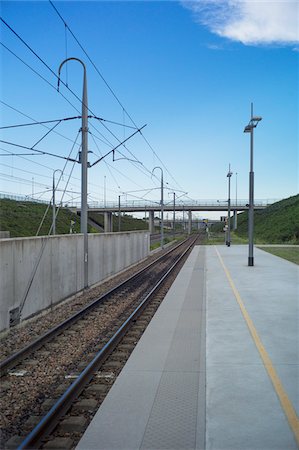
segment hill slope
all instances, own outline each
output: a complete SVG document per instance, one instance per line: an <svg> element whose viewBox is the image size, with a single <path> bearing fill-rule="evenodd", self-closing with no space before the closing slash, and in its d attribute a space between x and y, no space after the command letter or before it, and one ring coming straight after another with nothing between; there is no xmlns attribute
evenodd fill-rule
<svg viewBox="0 0 299 450"><path fill-rule="evenodd" d="M10 237L24 237L35 236L41 221L47 208L46 204L24 201L18 201L7 199L0 199L0 231L10 231ZM56 219L56 234L69 234L70 231L71 221L75 222L72 227L74 233L80 233L80 217L66 208L61 208ZM121 220L121 231L148 230L148 224L143 220L134 218L128 215L122 215ZM39 236L47 235L52 223L52 206L48 212L43 225L39 233ZM104 218L103 214L95 213L89 213L89 216L99 225L104 226ZM118 231L118 217L113 214L113 230ZM99 230L88 225L88 232L99 232Z"/></svg>
<svg viewBox="0 0 299 450"><path fill-rule="evenodd" d="M284 243L299 244L299 195L296 195L275 203L263 210L254 212L254 231L255 241L262 243L271 243L275 244ZM247 237L248 229L248 213L247 211L238 215L238 227L236 234L242 237Z"/></svg>
<svg viewBox="0 0 299 450"><path fill-rule="evenodd" d="M46 204L24 201L18 201L7 199L0 199L0 231L10 231L10 237L24 237L35 236L41 221L47 208ZM68 234L70 231L71 220L75 222L73 226L73 232L80 233L80 218L66 208L61 208L56 219L56 234ZM50 208L48 212L43 225L39 233L39 236L48 235L48 233L52 223L52 208Z"/></svg>
<svg viewBox="0 0 299 450"><path fill-rule="evenodd" d="M126 214L121 214L121 231L145 230L148 230L148 225L146 221L141 219L134 218L133 216ZM104 215L101 213L89 212L88 216L95 222L104 228ZM113 225L113 231L118 231L118 216L114 214L112 215Z"/></svg>

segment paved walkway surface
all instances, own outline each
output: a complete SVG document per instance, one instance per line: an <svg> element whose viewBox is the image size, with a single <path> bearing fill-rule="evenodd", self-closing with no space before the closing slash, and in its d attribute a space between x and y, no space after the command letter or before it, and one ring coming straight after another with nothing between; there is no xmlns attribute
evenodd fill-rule
<svg viewBox="0 0 299 450"><path fill-rule="evenodd" d="M247 267L247 246L197 246L193 250L173 285L77 447L80 450L113 449L126 450L149 449L266 450L278 450L297 449L296 439L299 444L299 394L298 303L299 267L256 248L255 253L255 267Z"/></svg>

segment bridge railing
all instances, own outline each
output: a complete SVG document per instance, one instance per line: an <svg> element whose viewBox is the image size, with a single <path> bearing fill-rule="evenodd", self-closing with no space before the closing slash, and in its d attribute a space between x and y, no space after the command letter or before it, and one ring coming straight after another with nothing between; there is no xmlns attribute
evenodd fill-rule
<svg viewBox="0 0 299 450"><path fill-rule="evenodd" d="M188 211L188 208L209 206L210 207L220 207L227 208L227 199L222 199L218 200L212 199L205 199L201 200L187 201L180 200L176 200L176 207L184 208ZM155 208L160 209L160 201L148 200L121 200L120 208L141 208L145 210L148 208ZM88 206L91 210L93 208L106 209L118 209L119 205L118 202L112 201L88 201ZM14 200L35 202L42 203L48 203L48 200L35 199L29 196L15 195L0 193L0 199L4 199L6 198ZM255 199L255 206L259 206L264 207L272 204L278 201L278 199ZM237 202L231 198L231 207L245 207L249 203L248 199L238 199ZM77 208L81 208L81 202L64 201L62 205ZM173 200L167 199L164 204L166 206L173 206Z"/></svg>
<svg viewBox="0 0 299 450"><path fill-rule="evenodd" d="M192 202L190 201L176 201L175 205L180 208L185 207L186 210L193 207L205 207L203 206L211 207L216 206L227 208L227 200L197 200ZM158 207L156 208L160 210L160 201L150 201L146 202L137 200L128 200L120 203L120 209L125 208L142 208L145 210L148 208ZM88 202L89 208L112 209L118 209L119 205L118 202L109 201L103 202ZM267 206L274 203L279 200L275 199L256 199L254 204L257 206ZM231 200L231 207L245 207L249 203L248 199L241 199L237 201ZM166 200L163 206L173 206L173 201Z"/></svg>

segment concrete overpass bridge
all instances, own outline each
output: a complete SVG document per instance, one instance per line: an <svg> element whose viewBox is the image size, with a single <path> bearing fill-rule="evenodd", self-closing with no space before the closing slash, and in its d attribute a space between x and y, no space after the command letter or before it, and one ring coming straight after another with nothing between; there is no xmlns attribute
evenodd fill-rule
<svg viewBox="0 0 299 450"><path fill-rule="evenodd" d="M161 206L160 202L135 200L129 201L120 201L121 195L118 202L106 202L106 204L94 202L88 202L88 211L102 213L104 214L104 228L106 233L112 231L112 214L131 213L139 213L141 212L149 214L149 231L154 234L154 221L155 213L161 212ZM188 232L191 232L192 222L192 212L227 212L228 208L228 200L199 200L197 201L178 201L174 203L173 201L168 201L163 205L164 212L179 212L187 215ZM237 212L238 213L249 209L248 200L241 200L235 201L231 200L230 208L234 215L235 225L236 223ZM262 200L255 200L254 209L256 210L260 210L264 209L271 204L277 201L277 200L270 199ZM80 215L80 206L73 209Z"/></svg>

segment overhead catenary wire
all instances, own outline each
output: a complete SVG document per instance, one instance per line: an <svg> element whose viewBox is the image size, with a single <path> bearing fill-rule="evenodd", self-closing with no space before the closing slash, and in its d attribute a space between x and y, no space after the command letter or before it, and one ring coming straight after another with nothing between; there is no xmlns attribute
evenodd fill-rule
<svg viewBox="0 0 299 450"><path fill-rule="evenodd" d="M21 124L17 124L5 126L1 126L0 129L8 129L21 127L37 125L49 124L50 123L67 121L77 119L81 119L81 116L74 116L76 117L71 117L59 119L55 119L43 121L36 121L28 123Z"/></svg>
<svg viewBox="0 0 299 450"><path fill-rule="evenodd" d="M0 103L12 110L29 119L42 126L47 129L51 129L48 127L43 123L41 123L35 119L28 115L16 108L6 103L0 99ZM74 141L70 138L60 133L55 130L53 130L53 133L71 142L73 142ZM80 115L79 117L81 117ZM78 143L77 145L79 145Z"/></svg>
<svg viewBox="0 0 299 450"><path fill-rule="evenodd" d="M1 20L21 41L47 68L58 80L60 78L56 74L46 62L31 48L29 44L26 43L22 37L18 35L6 21L2 17ZM142 172L147 171L148 173L152 173L143 165L141 169L141 167L136 165L141 163L132 152L123 144L124 148L132 155L135 160L130 162ZM143 138L151 148L154 153L168 173L170 173L166 167L150 145L149 143L140 131L140 133ZM120 143L122 143L115 134L107 127L101 122L107 131ZM81 102L79 98L67 85L67 84L62 81L66 88ZM128 113L122 104L120 103L123 109L130 119L134 125L138 128L137 126ZM170 175L177 185L178 184L174 178ZM45 81L53 87L47 80L43 78ZM43 154L47 154L50 152L43 152ZM128 161L130 159L123 155ZM93 115L94 113L90 109L89 110ZM102 134L96 129L95 127L96 132ZM72 103L71 105L78 111ZM32 70L39 75L34 69ZM107 122L109 120L103 119ZM103 138L108 141L106 137ZM31 67L25 63L31 69ZM98 117L94 115L98 120ZM114 124L115 122L110 121ZM110 143L111 147L113 145ZM24 62L23 60L20 61ZM7 144L10 145L11 143ZM124 126L124 124L121 125Z"/></svg>
<svg viewBox="0 0 299 450"><path fill-rule="evenodd" d="M41 79L54 89L56 91L57 91L56 87L51 83L44 77L21 58L14 52L1 42L0 43L1 45L14 56L28 68L33 72ZM78 112L80 112L73 104L64 94L60 93L63 98ZM0 17L0 18L16 35L24 44L29 48L26 43L22 40L22 38L17 35L12 29L12 28L8 26L4 20ZM32 50L34 54L36 53Z"/></svg>
<svg viewBox="0 0 299 450"><path fill-rule="evenodd" d="M82 105L82 101L74 91L62 80L60 78L53 70L35 51L2 17L0 17L0 19L9 30L28 48L30 52L32 52L45 67L51 72L54 77L66 87L75 97ZM14 54L14 55L24 63L37 74L53 87L53 85L41 76L38 73L38 72L33 69L26 63L22 60L18 56ZM108 127L106 127L104 123L100 121L101 124L117 139L115 135L111 132ZM93 116L97 117L89 107L87 105L87 109ZM72 103L68 101L75 109L79 112L79 111ZM60 89L58 92L65 98L67 98L61 93ZM2 45L10 51L3 43ZM11 53L13 53L12 50ZM136 128L138 128L137 125Z"/></svg>
<svg viewBox="0 0 299 450"><path fill-rule="evenodd" d="M17 55L5 45L1 42L0 43L4 48L5 48L12 54L27 67L49 85L57 92L57 88L41 75L21 58ZM91 127L95 129L100 136L108 142L102 141L105 145L109 145L113 148L113 144L109 142L107 138L95 127L91 124L90 125ZM60 90L59 93L78 113L80 113L79 109L71 102L69 100ZM108 120L109 119L104 119L100 118L95 115L91 116L101 121L111 122L113 124L118 124L117 122ZM79 97L67 86L66 86L73 94L80 101ZM50 69L53 74L58 78L58 76ZM11 106L6 104L0 100L1 102L2 103L9 107ZM13 109L17 111L19 111L12 107L10 108ZM120 124L118 125L122 126L124 125ZM66 85L63 81L61 82ZM20 38L22 42L24 41ZM34 54L36 53L33 50ZM12 29L11 27L8 28ZM19 37L16 33L15 34ZM90 111L89 107L88 110Z"/></svg>
<svg viewBox="0 0 299 450"><path fill-rule="evenodd" d="M36 234L37 237L47 214L48 210L49 209L51 200L53 200L53 194L52 197L50 201L47 209L41 221L37 231ZM68 158L66 161L64 166L61 172L57 185L58 185L62 177L68 161L72 161L74 162L77 160L72 160L71 158ZM69 156L70 157L73 151L80 133L80 131L78 131L77 135L74 141L70 151L69 154Z"/></svg>
<svg viewBox="0 0 299 450"><path fill-rule="evenodd" d="M119 189L119 184L113 174L112 171L105 160L104 158L104 162L111 175L111 176L116 184L116 185ZM101 151L100 150L99 146L98 146L96 141L93 135L94 134L90 134L95 145L100 155L98 156L102 157L103 156Z"/></svg>
<svg viewBox="0 0 299 450"><path fill-rule="evenodd" d="M31 47L29 44L27 44L23 38L1 17L0 18L4 24L8 27L15 36L34 54L57 79L59 81L61 81L64 86L82 103L82 102L76 94L68 87L50 67ZM121 142L117 136L102 122L101 123L108 132L120 143L122 143ZM138 163L140 163L134 154L124 145L126 149L133 157L136 161ZM108 142L109 142L107 138L104 136L93 126L100 135ZM96 117L94 113L92 112L90 108L86 108ZM72 104L71 105L77 110L75 111L79 112L77 108ZM45 81L53 87L53 85L46 80ZM138 126L134 123L134 124L138 130ZM149 169L145 169L150 173L151 173ZM137 166L139 171L140 169L141 168ZM134 164L134 161L132 161L132 164ZM111 143L109 144L113 147ZM58 92L61 94L61 91ZM33 72L37 73L36 71ZM141 131L140 134L142 135ZM136 163L135 166L136 168Z"/></svg>
<svg viewBox="0 0 299 450"><path fill-rule="evenodd" d="M137 129L138 127L137 125L122 103L114 91L108 83L100 71L78 39L73 32L54 4L51 0L49 2L63 23L77 43L92 65L113 96L116 100L122 109L126 114ZM142 133L140 133L146 143L149 147L153 153L163 166L166 171L173 180L178 187L182 188L169 171L165 165L155 151L151 145Z"/></svg>
<svg viewBox="0 0 299 450"><path fill-rule="evenodd" d="M0 140L0 142L1 142L8 145L15 146L21 148L27 149L28 150L32 150L42 155L46 155L62 159L71 161L76 162L78 163L79 161L69 158L59 155L44 151L36 149L34 149L30 147L19 144L18 144L3 140Z"/></svg>
<svg viewBox="0 0 299 450"><path fill-rule="evenodd" d="M54 170L53 168L35 161L33 161L27 158L23 157L23 155L15 154L6 149L0 147L0 149L6 152L7 152L7 156L18 156L19 158L27 161L38 166L45 168L48 170L52 171ZM89 183L91 186L95 186L97 188L101 187L100 186L94 183L89 182ZM79 181L82 179L74 177L72 178ZM39 156L39 155L34 153L35 156ZM79 145L80 148L80 144L75 144L78 145Z"/></svg>

